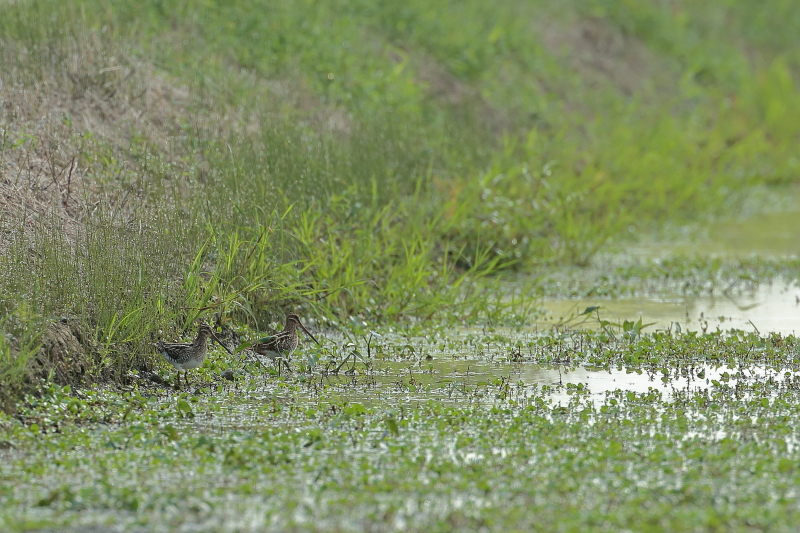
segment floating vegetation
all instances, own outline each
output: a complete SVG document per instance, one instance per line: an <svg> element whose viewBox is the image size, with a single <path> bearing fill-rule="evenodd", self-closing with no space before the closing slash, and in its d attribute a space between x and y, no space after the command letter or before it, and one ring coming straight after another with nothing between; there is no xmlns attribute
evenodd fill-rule
<svg viewBox="0 0 800 533"><path fill-rule="evenodd" d="M743 530L753 527L790 532L797 517L793 492L800 462L796 421L800 415L800 371L795 338L737 333L673 336L643 334L638 338L583 333L554 337L496 332L444 332L418 337L387 332L370 340L370 358L334 373L324 354L315 370L279 376L237 371L234 382L216 377L231 361L217 349L197 389L180 392L135 377L126 390L82 389L46 385L41 395L26 398L15 417L0 418L0 523L6 531L35 527L73 530L100 526L109 530L180 528L225 531L368 529L416 531L461 528L568 530L572 528L631 529ZM325 349L334 360L347 354L330 338Z"/></svg>

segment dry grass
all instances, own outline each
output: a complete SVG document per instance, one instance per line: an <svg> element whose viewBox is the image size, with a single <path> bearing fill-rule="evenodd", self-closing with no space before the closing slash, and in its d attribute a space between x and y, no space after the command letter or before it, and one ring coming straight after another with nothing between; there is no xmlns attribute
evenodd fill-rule
<svg viewBox="0 0 800 533"><path fill-rule="evenodd" d="M169 83L164 75L119 53L111 56L103 44L90 40L70 49L60 68L42 68L36 73L25 67L25 50L7 49L4 55L5 77L0 89L0 121L4 124L0 164L0 198L6 214L4 224L38 224L43 213L56 214L68 235L101 203L107 208L131 213L136 207L130 196L139 196L145 187L140 180L141 163L131 153L132 139L173 162L181 160L172 146L179 130L179 117L185 116L189 102L187 89ZM15 62L10 58L24 56Z"/></svg>

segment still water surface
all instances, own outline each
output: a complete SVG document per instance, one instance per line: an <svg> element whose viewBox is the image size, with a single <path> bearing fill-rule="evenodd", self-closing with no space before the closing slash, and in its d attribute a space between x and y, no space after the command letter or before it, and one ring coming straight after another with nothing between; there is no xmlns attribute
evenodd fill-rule
<svg viewBox="0 0 800 533"><path fill-rule="evenodd" d="M543 303L550 316L542 323L551 325L582 311L589 306L601 305L600 318L616 322L642 319L644 323L653 322L654 329L666 329L679 324L682 330L700 331L705 327L708 331L736 329L766 333L774 332L786 335L800 333L800 290L797 279L789 279L773 285L761 284L753 292L728 296L723 295L698 297L678 295L655 298L624 298L613 300L551 300ZM755 207L743 209L750 215L710 222L702 227L689 228L676 238L646 240L617 251L618 256L643 260L656 260L674 256L693 257L719 257L727 259L755 258L769 260L797 258L800 254L800 187L768 191L751 202ZM587 322L582 328L591 328L594 324Z"/></svg>
<svg viewBox="0 0 800 533"><path fill-rule="evenodd" d="M640 317L643 323L653 323L643 331L674 329L679 326L682 331L708 331L738 329L750 332L757 331L763 334L773 332L787 335L800 333L800 289L795 285L776 284L759 286L753 293L731 296L722 296L639 298L623 298L610 300L584 299L579 300L563 299L546 300L543 305L548 314L538 325L545 327L561 323L573 315L581 313L589 306L601 306L598 311L600 319L618 323L626 320L637 321ZM598 322L593 313L592 318L578 325L575 319L570 323L581 329L598 329Z"/></svg>

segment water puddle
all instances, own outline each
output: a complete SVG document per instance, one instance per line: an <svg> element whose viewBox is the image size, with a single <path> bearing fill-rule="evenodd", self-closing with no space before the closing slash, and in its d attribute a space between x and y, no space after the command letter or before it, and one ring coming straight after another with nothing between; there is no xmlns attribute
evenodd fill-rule
<svg viewBox="0 0 800 533"><path fill-rule="evenodd" d="M774 378L786 379L784 372L760 367L748 367L744 370L698 364L691 373L687 370L677 373L673 370L670 374L639 372L612 369L602 370L583 367L569 369L564 367L546 366L529 363L490 363L484 360L434 361L421 364L379 362L371 377L371 385L360 391L354 389L352 376L339 376L328 378L328 385L341 384L350 398L368 402L379 399L382 404L388 401L427 401L433 398L452 401L467 400L490 403L515 394L513 390L520 383L526 386L536 385L540 390L544 388L555 405L568 403L573 395L581 394L599 404L603 403L607 393L618 390L647 394L652 388L662 393L666 400L675 390L694 392L710 388L717 382L735 386L738 382L748 383ZM792 379L794 374L787 376Z"/></svg>
<svg viewBox="0 0 800 533"><path fill-rule="evenodd" d="M567 404L574 393L585 394L597 404L602 404L605 400L607 393L619 390L641 394L654 389L662 393L665 399L669 398L673 392L680 390L690 393L708 389L716 382L734 386L740 382L746 383L755 380L762 380L779 375L774 369L756 368L750 367L745 371L724 367L717 368L703 365L695 368L694 374L684 372L676 376L674 372L666 377L659 373L649 374L645 372L628 372L624 370L596 370L585 368L579 368L567 371L551 368L534 367L520 369L519 379L527 384L559 386L549 395L554 404ZM786 377L780 372L781 379Z"/></svg>
<svg viewBox="0 0 800 533"><path fill-rule="evenodd" d="M618 390L640 394L656 390L668 401L678 392L693 393L724 384L735 388L738 384L751 385L756 382L798 380L800 374L758 366L749 366L740 369L699 364L691 368L673 369L668 373L582 367L548 366L525 362L490 361L485 358L452 359L446 357L419 361L412 360L404 361L375 360L370 368L355 365L353 373L301 378L308 390L301 403L319 407L317 400L324 397L324 404L358 403L369 406L392 409L411 402L477 403L491 405L511 400L524 403L530 398L544 393L553 406L566 406L576 396L600 406L606 401L608 393ZM296 401L297 395L265 382L265 387L244 394L239 409L249 410L248 403L260 404L265 400L275 398L282 403ZM235 425L241 422L241 416L231 416L230 421ZM324 388L324 395L316 396Z"/></svg>
<svg viewBox="0 0 800 533"><path fill-rule="evenodd" d="M562 324L578 329L599 329L598 317L616 324L626 320L637 321L640 317L643 323L653 323L646 331L675 329L677 323L683 331L708 331L738 329L750 332L792 334L800 331L800 289L796 286L763 285L748 294L731 296L680 296L661 298L623 298L611 300L585 299L556 299L543 301L543 306L548 315L537 324L542 328ZM590 306L599 306L599 310L588 316L575 317Z"/></svg>
<svg viewBox="0 0 800 533"><path fill-rule="evenodd" d="M730 258L758 257L764 259L797 257L800 253L800 208L800 187L792 186L763 191L755 190L742 209L742 215L736 218L728 218L711 221L699 228L686 228L679 237L639 243L625 247L625 254L644 259L659 259L676 255L704 257L712 256Z"/></svg>
<svg viewBox="0 0 800 533"><path fill-rule="evenodd" d="M759 215L745 220L732 220L711 222L705 229L704 235L681 241L639 243L626 249L626 253L641 259L661 259L672 256L705 257L710 256L728 258L747 258L756 256L763 259L780 259L798 257L800 239L800 212L779 212Z"/></svg>
<svg viewBox="0 0 800 533"><path fill-rule="evenodd" d="M748 291L745 283L735 286L730 294L717 292L715 296L694 296L677 293L659 297L622 298L613 300L587 299L552 299L544 302L544 308L550 314L538 325L546 327L561 324L590 306L601 306L600 319L617 323L641 319L645 323L653 323L649 331L656 329L664 330L679 324L682 331L707 331L736 329L788 335L800 331L800 287L764 284ZM652 261L673 257L716 257L730 259L756 258L761 259L781 259L796 258L800 253L800 186L753 189L741 206L739 216L711 221L701 226L687 227L678 232L669 229L664 236L655 236L637 243L629 243L611 252L608 259L613 263L615 259ZM576 324L582 320L570 320L567 325L581 329L598 329L597 318Z"/></svg>

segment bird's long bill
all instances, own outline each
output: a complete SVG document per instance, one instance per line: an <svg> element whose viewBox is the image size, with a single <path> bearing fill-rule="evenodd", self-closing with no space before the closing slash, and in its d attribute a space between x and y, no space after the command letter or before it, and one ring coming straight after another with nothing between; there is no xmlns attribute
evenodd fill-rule
<svg viewBox="0 0 800 533"><path fill-rule="evenodd" d="M318 344L320 344L318 340L307 330L303 324L298 321L297 321L300 328Z"/></svg>
<svg viewBox="0 0 800 533"><path fill-rule="evenodd" d="M224 344L221 341L212 330L211 332L211 337L221 346L231 355L234 355L228 347Z"/></svg>

